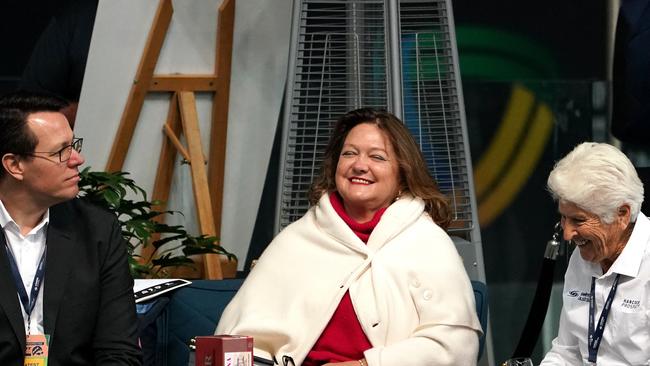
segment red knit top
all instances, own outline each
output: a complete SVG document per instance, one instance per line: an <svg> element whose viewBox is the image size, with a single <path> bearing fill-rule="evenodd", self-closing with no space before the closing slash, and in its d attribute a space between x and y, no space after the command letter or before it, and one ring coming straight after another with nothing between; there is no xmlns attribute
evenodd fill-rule
<svg viewBox="0 0 650 366"><path fill-rule="evenodd" d="M349 293L347 291L326 327L304 361L302 366L316 366L332 362L340 362L360 359L364 358L363 352L372 347L356 316ZM379 209L370 221L365 223L359 223L349 217L345 211L341 198L337 192L329 195L333 208L361 240L366 243L372 231L379 221L386 208Z"/></svg>

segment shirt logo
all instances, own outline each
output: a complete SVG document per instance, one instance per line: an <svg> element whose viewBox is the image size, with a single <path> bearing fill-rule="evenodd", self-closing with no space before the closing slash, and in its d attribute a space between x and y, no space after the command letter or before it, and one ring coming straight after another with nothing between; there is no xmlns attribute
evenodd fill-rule
<svg viewBox="0 0 650 366"><path fill-rule="evenodd" d="M625 309L633 310L637 310L640 306L641 302L640 300L632 299L623 299L623 300L620 306Z"/></svg>
<svg viewBox="0 0 650 366"><path fill-rule="evenodd" d="M571 298L575 298L579 301L589 302L590 294L589 292L582 292L578 290L572 290L568 291L567 296Z"/></svg>

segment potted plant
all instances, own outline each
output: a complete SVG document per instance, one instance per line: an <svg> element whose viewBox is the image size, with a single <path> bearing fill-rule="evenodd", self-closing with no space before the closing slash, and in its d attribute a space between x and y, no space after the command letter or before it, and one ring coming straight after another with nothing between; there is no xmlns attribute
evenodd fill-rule
<svg viewBox="0 0 650 366"><path fill-rule="evenodd" d="M197 236L190 235L181 225L167 225L161 220L165 215L182 214L176 211L158 211L153 208L161 203L147 200L146 192L131 179L127 177L128 173L124 172L111 173L92 171L87 167L80 172L80 198L93 203L115 213L122 227L122 234L127 244L130 270L133 278L163 278L171 276L171 270L181 267L190 267L196 270L192 256L211 253L224 255L230 263L229 268L236 270L236 265L232 266L232 262L236 262L236 257L220 246L216 237L203 235ZM141 254L141 249L147 246L153 246L152 254L145 259ZM224 277L234 277L234 273L224 272Z"/></svg>

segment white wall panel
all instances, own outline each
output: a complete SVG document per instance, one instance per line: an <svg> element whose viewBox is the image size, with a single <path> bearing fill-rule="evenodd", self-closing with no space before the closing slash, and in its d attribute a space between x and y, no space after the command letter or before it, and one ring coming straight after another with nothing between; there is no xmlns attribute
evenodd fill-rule
<svg viewBox="0 0 650 366"><path fill-rule="evenodd" d="M224 211L221 234L223 245L238 255L243 266L256 216L279 114L286 76L291 13L291 0L237 0L236 10L229 118L224 189ZM158 3L153 0L100 0L75 128L76 135L85 137L84 152L88 165L99 171L105 167L112 144ZM173 0L174 14L156 69L156 73L206 74L213 70L219 0ZM161 129L167 113L169 94L157 93L147 95L123 169L134 179L150 193L153 186L162 137ZM177 165L168 206L185 214L172 216L168 222L185 224L191 232L198 233L189 169L184 165ZM197 107L205 153L209 152L211 94L198 94Z"/></svg>

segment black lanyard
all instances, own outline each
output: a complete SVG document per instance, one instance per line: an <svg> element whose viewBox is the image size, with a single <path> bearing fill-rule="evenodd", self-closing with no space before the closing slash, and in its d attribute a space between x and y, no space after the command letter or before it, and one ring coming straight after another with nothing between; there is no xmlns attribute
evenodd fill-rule
<svg viewBox="0 0 650 366"><path fill-rule="evenodd" d="M42 283L44 275L44 271L46 252L46 247L41 256L33 281L30 296L28 297L24 284L14 257L9 247L8 240L5 235L5 247L9 261L11 270L22 306L28 317L28 331L30 328L31 318L31 314L35 306L36 302Z"/></svg>
<svg viewBox="0 0 650 366"><path fill-rule="evenodd" d="M604 306L599 319L597 328L594 330L595 306L595 278L592 277L591 289L589 305L589 316L588 339L588 353L589 351L588 361L594 363L596 362L598 350L603 336L604 329L608 316L617 288L620 276L618 273L615 278Z"/></svg>

